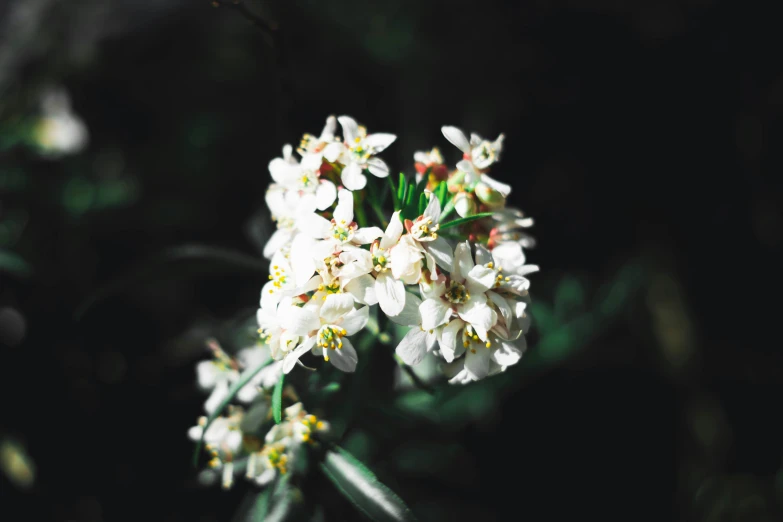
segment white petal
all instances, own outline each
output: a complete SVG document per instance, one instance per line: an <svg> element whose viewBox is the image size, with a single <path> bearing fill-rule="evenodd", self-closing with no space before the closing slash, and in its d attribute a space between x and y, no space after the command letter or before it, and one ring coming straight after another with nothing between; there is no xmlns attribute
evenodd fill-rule
<svg viewBox="0 0 783 522"><path fill-rule="evenodd" d="M329 350L329 360L331 364L341 371L351 373L355 371L358 360L358 354L347 337L342 338L342 339L342 348L333 350Z"/></svg>
<svg viewBox="0 0 783 522"><path fill-rule="evenodd" d="M304 215L298 216L297 223L297 227L303 234L313 238L322 239L328 237L331 224L330 222L321 216L314 213L310 213Z"/></svg>
<svg viewBox="0 0 783 522"><path fill-rule="evenodd" d="M460 160L456 165L457 169L467 174L468 175L466 179L467 183L474 181L478 174L474 166L470 161L466 160Z"/></svg>
<svg viewBox="0 0 783 522"><path fill-rule="evenodd" d="M453 271L453 265L454 257L452 248L444 238L439 236L435 240L428 242L425 247L427 251L435 260L438 266L449 272Z"/></svg>
<svg viewBox="0 0 783 522"><path fill-rule="evenodd" d="M473 350L467 350L465 357L465 368L474 380L480 380L486 377L489 372L490 354L490 350L483 347L480 347Z"/></svg>
<svg viewBox="0 0 783 522"><path fill-rule="evenodd" d="M324 301L320 311L320 317L327 323L332 324L352 310L354 305L354 299L352 295L348 293L341 293L337 294L329 294Z"/></svg>
<svg viewBox="0 0 783 522"><path fill-rule="evenodd" d="M488 249L484 246L479 244L474 245L476 249L476 253L475 257L476 263L484 265L494 261L492 255Z"/></svg>
<svg viewBox="0 0 783 522"><path fill-rule="evenodd" d="M353 197L353 193L348 190L340 189L338 192L338 203L333 214L335 221L339 223L343 221L346 223L352 223L354 215L353 208L354 201Z"/></svg>
<svg viewBox="0 0 783 522"><path fill-rule="evenodd" d="M403 361L406 365L413 366L419 364L423 359L427 352L427 333L418 327L413 327L402 339L396 348L396 353Z"/></svg>
<svg viewBox="0 0 783 522"><path fill-rule="evenodd" d="M454 360L458 341L459 332L464 326L464 322L459 319L454 319L442 329L440 341L441 354L448 363Z"/></svg>
<svg viewBox="0 0 783 522"><path fill-rule="evenodd" d="M244 403L250 403L258 396L259 392L257 384L254 380L249 383L240 389L236 396L237 400Z"/></svg>
<svg viewBox="0 0 783 522"><path fill-rule="evenodd" d="M344 290L354 296L354 299L361 304L371 305L377 304L378 301L375 292L375 280L370 274L364 274L350 280L344 288Z"/></svg>
<svg viewBox="0 0 783 522"><path fill-rule="evenodd" d="M433 194L430 194L430 198L427 206L425 210L423 215L432 219L433 223L438 223L440 218L441 210L439 199Z"/></svg>
<svg viewBox="0 0 783 522"><path fill-rule="evenodd" d="M375 290L379 305L383 312L389 316L395 316L401 313L405 305L406 294L404 285L402 281L396 280L386 272L378 275L376 279Z"/></svg>
<svg viewBox="0 0 783 522"><path fill-rule="evenodd" d="M497 321L497 313L484 303L478 303L472 299L469 303L460 307L458 313L461 319L470 324L475 330L478 335L483 341L487 341L487 331L495 325Z"/></svg>
<svg viewBox="0 0 783 522"><path fill-rule="evenodd" d="M328 208L335 200L337 191L335 185L330 181L323 180L318 186L315 194L317 205L317 209L322 211Z"/></svg>
<svg viewBox="0 0 783 522"><path fill-rule="evenodd" d="M335 116L331 115L327 117L325 125L319 138L323 141L328 141L333 139L336 128L337 122Z"/></svg>
<svg viewBox="0 0 783 522"><path fill-rule="evenodd" d="M469 242L465 241L456 245L454 256L455 260L451 276L453 280L463 281L467 275L474 266L474 263L471 254Z"/></svg>
<svg viewBox="0 0 783 522"><path fill-rule="evenodd" d="M394 245L399 241L404 229L402 222L399 217L400 211L395 211L392 216L380 242L380 248L387 249Z"/></svg>
<svg viewBox="0 0 783 522"><path fill-rule="evenodd" d="M446 323L451 315L452 311L441 299L427 299L422 302L419 308L422 319L422 328L426 330L430 330Z"/></svg>
<svg viewBox="0 0 783 522"><path fill-rule="evenodd" d="M353 310L348 313L340 324L341 327L345 329L348 336L353 335L363 329L366 325L369 319L369 307L365 306Z"/></svg>
<svg viewBox="0 0 783 522"><path fill-rule="evenodd" d="M229 385L227 380L220 380L217 384L204 406L205 411L209 414L213 413L224 399L228 396Z"/></svg>
<svg viewBox="0 0 783 522"><path fill-rule="evenodd" d="M476 294L485 292L493 287L496 281L497 271L481 265L476 265L465 275L466 285L470 294Z"/></svg>
<svg viewBox="0 0 783 522"><path fill-rule="evenodd" d="M300 286L308 282L315 272L316 266L312 253L315 246L315 241L303 234L298 234L292 241L290 259L297 286Z"/></svg>
<svg viewBox="0 0 783 522"><path fill-rule="evenodd" d="M344 141L350 143L354 143L355 139L359 136L358 124L354 119L348 116L341 116L337 118L342 127L343 131L343 135Z"/></svg>
<svg viewBox="0 0 783 522"><path fill-rule="evenodd" d="M402 311L398 315L388 316L391 321L397 324L405 326L417 326L421 324L421 316L419 310L422 300L417 296L409 292L405 297L405 305Z"/></svg>
<svg viewBox="0 0 783 522"><path fill-rule="evenodd" d="M511 327L513 323L514 316L514 312L506 300L495 292L487 292L486 295L497 307L501 314L507 327Z"/></svg>
<svg viewBox="0 0 783 522"><path fill-rule="evenodd" d="M316 337L310 337L301 345L296 348L286 356L283 362L283 373L288 374L302 355L311 349L315 343Z"/></svg>
<svg viewBox="0 0 783 522"><path fill-rule="evenodd" d="M317 310L306 307L300 307L293 305L288 306L281 306L278 313L281 317L281 327L294 335L305 335L314 330L320 329L320 322Z"/></svg>
<svg viewBox="0 0 783 522"><path fill-rule="evenodd" d="M272 235L264 246L263 255L265 258L269 259L290 241L292 236L288 230L277 229Z"/></svg>
<svg viewBox="0 0 783 522"><path fill-rule="evenodd" d="M376 239L383 236L383 231L378 227L365 227L359 229L355 232L353 237L352 242L356 244L367 244L371 243Z"/></svg>
<svg viewBox="0 0 783 522"><path fill-rule="evenodd" d="M443 126L441 130L445 138L464 153L469 153L471 148L467 138L461 130L452 126Z"/></svg>
<svg viewBox="0 0 783 522"><path fill-rule="evenodd" d="M366 136L364 144L370 147L374 154L378 153L384 150L396 140L396 135L385 133L376 133Z"/></svg>
<svg viewBox="0 0 783 522"><path fill-rule="evenodd" d="M521 358L523 354L526 346L524 336L520 339L521 345L525 346L521 348L512 343L506 342L500 342L496 348L492 350L492 359L498 364L502 366L510 366L516 364Z"/></svg>
<svg viewBox="0 0 783 522"><path fill-rule="evenodd" d="M389 168L387 164L380 158L374 157L367 160L367 167L370 172L375 176L379 178L386 178L389 174Z"/></svg>
<svg viewBox="0 0 783 522"><path fill-rule="evenodd" d="M218 369L217 365L213 361L209 360L210 361L203 361L198 363L197 368L197 381L199 386L206 390L212 389L216 384L222 373Z"/></svg>
<svg viewBox="0 0 783 522"><path fill-rule="evenodd" d="M327 144L323 151L323 157L327 159L327 161L332 162L332 163L338 160L338 159L345 150L344 144L340 142L332 142Z"/></svg>
<svg viewBox="0 0 783 522"><path fill-rule="evenodd" d="M490 187L498 192L505 197L509 195L511 191L511 186L500 182L496 180L485 174L481 174L481 181Z"/></svg>
<svg viewBox="0 0 783 522"><path fill-rule="evenodd" d="M366 186L367 180L362 172L362 168L356 163L351 162L342 170L341 178L344 186L350 190L361 190Z"/></svg>

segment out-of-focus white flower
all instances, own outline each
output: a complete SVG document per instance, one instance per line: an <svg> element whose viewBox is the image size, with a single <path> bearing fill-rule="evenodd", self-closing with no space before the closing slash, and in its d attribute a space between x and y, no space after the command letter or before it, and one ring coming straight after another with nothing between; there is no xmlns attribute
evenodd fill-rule
<svg viewBox="0 0 783 522"><path fill-rule="evenodd" d="M414 153L414 164L416 171L415 179L417 184L422 180L424 175L428 175L427 190L433 190L438 182L448 179L448 168L445 164L439 148L435 147L428 151L419 151Z"/></svg>
<svg viewBox="0 0 783 522"><path fill-rule="evenodd" d="M282 374L282 360L269 363L260 370L237 394L237 401L248 403L254 400L258 394L260 389L270 389L274 387ZM241 350L237 354L237 359L244 369L252 369L268 361L272 358L270 348L266 346L252 346Z"/></svg>
<svg viewBox="0 0 783 522"><path fill-rule="evenodd" d="M368 170L372 174L381 178L387 177L389 173L389 168L383 160L374 156L384 150L396 140L396 136L388 133L367 134L366 129L358 125L354 119L348 116L340 116L338 119L343 129L344 149L338 158L345 166L340 176L345 187L350 190L360 190L364 188L367 182L363 170Z"/></svg>
<svg viewBox="0 0 783 522"><path fill-rule="evenodd" d="M471 134L470 141L460 129L452 126L445 126L441 129L444 137L463 152L463 160L457 163L458 174L453 177L473 191L479 200L490 208L499 208L505 206L505 199L511 191L511 187L492 178L485 173L488 168L500 159L504 135L500 134L494 142L487 141L476 134ZM456 209L460 216L466 217L476 212L475 202L464 193L457 202Z"/></svg>
<svg viewBox="0 0 783 522"><path fill-rule="evenodd" d="M324 210L331 206L336 197L336 187L331 181L320 178L321 157L314 154L304 156L300 163L293 155L291 145L285 145L283 149L283 157L275 158L269 163L269 170L274 182L286 190L299 195L310 194L315 195L316 209Z"/></svg>
<svg viewBox="0 0 783 522"><path fill-rule="evenodd" d="M240 428L240 424L244 413L241 408L232 408L228 415L215 418L208 428L204 431L207 421L207 417L200 417L197 425L189 429L188 435L191 440L196 441L203 439L205 444L204 449L212 455L208 465L214 469L222 469L223 485L225 489L230 488L233 482L233 462L236 456L242 451L243 443L243 434Z"/></svg>
<svg viewBox="0 0 783 522"><path fill-rule="evenodd" d="M53 90L47 92L42 96L41 105L42 115L35 127L33 136L36 144L44 156L54 158L81 151L87 144L89 137L87 128L83 121L71 111L70 98L64 90Z"/></svg>
<svg viewBox="0 0 783 522"><path fill-rule="evenodd" d="M327 119L324 127L319 138L305 132L296 151L304 158L310 156L314 156L318 158L319 163L324 156L328 161L336 161L344 149L344 145L336 138L335 133L337 122L335 116L330 115Z"/></svg>

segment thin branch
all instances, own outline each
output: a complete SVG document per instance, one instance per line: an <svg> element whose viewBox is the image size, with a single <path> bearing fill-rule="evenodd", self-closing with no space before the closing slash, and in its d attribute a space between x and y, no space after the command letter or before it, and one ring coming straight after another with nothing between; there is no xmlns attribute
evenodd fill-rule
<svg viewBox="0 0 783 522"><path fill-rule="evenodd" d="M232 8L241 14L255 25L273 37L278 28L276 22L268 22L248 9L246 5L240 0L213 0L211 4L215 7L218 7L222 6Z"/></svg>

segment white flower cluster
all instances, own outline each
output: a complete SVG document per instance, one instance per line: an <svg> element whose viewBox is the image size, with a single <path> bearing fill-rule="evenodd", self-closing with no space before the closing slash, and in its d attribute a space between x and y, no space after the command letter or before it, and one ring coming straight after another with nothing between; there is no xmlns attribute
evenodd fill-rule
<svg viewBox="0 0 783 522"><path fill-rule="evenodd" d="M188 434L192 441L203 441L205 450L210 454L209 469L205 471L207 481L217 472L221 473L223 488L230 488L240 463L244 466L246 478L260 485L266 485L278 475L287 473L295 459L302 444L314 442L313 434L329 431L329 424L306 412L299 401L285 410L285 419L279 424L273 424L264 437L259 436L270 419L271 412L263 392L275 386L282 372L281 363L273 363L266 366L237 393L236 398L239 402L254 404L246 410L240 406L229 406L225 414L217 417L209 425L207 416L199 418L198 424L189 430ZM205 404L206 414L213 414L221 402L228 397L229 387L239 380L239 368L244 367L256 367L269 359L268 348L254 347L240 351L235 359L226 354L215 342L209 342L214 356L212 360L199 363L197 370L199 384L205 391L213 391Z"/></svg>
<svg viewBox="0 0 783 522"><path fill-rule="evenodd" d="M305 134L297 151L302 159L295 159L290 145L268 165L273 181L265 197L277 226L263 252L270 261L269 281L263 288L257 317L261 339L274 359L282 362L282 371L288 374L308 351L346 372L354 372L359 358L349 338L367 326L370 307L376 304L390 321L412 327L396 349L405 364L416 365L429 351L444 360L452 383L468 383L502 371L519 360L525 348L527 276L538 268L525 262L524 249L534 242L524 231L533 221L505 204L512 187L490 178L488 171L500 158L504 135L491 142L473 133L470 139L456 127L442 127L443 135L464 154L452 171L448 170L438 149L414 154L418 180L407 188L423 186L418 207L397 205L384 229L364 223L364 205L370 205L379 217L385 215L380 202L366 196L367 174L387 178L390 168L376 155L395 141L396 136L384 133L368 134L353 118L330 116L319 138ZM455 234L445 237L438 232L452 209L465 220L453 225ZM342 125L343 139L335 136L337 120Z"/></svg>

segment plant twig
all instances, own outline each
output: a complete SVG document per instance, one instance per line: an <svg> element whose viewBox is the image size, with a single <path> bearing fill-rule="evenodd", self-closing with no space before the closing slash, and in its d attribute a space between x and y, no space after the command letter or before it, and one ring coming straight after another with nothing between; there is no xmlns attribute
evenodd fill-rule
<svg viewBox="0 0 783 522"><path fill-rule="evenodd" d="M278 28L276 23L274 21L268 22L258 15L250 11L244 3L240 0L213 0L211 4L215 7L225 6L235 10L241 14L255 25L263 30L273 37Z"/></svg>

